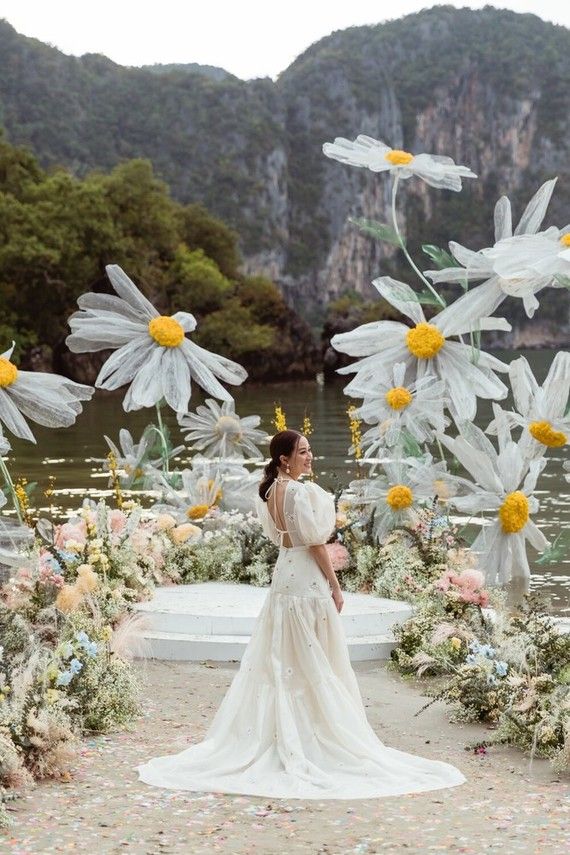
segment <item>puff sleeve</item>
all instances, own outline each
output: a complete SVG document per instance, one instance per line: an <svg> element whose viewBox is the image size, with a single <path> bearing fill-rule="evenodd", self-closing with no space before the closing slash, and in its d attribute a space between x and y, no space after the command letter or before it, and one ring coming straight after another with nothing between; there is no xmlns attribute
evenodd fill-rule
<svg viewBox="0 0 570 855"><path fill-rule="evenodd" d="M336 519L334 496L313 482L304 482L294 493L294 526L299 537L304 545L309 546L325 544L334 530Z"/></svg>
<svg viewBox="0 0 570 855"><path fill-rule="evenodd" d="M263 501L259 495L256 495L254 504L257 517L261 525L264 534L276 545L280 545L280 535L267 508L267 503Z"/></svg>

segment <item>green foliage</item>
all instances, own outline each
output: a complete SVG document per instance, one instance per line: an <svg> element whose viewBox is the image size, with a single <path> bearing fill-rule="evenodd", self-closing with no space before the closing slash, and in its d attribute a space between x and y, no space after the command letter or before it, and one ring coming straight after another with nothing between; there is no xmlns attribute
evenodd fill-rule
<svg viewBox="0 0 570 855"><path fill-rule="evenodd" d="M278 336L283 327L283 315L288 314L290 326L305 330L303 323L285 304L275 284L262 278L241 276L238 271L240 260L235 233L199 205L183 206L172 199L165 184L156 178L149 161L135 160L120 164L110 174L92 173L81 181L62 170L44 173L31 155L0 140L0 335L5 346L14 338L21 349L15 358L37 343L59 350L68 331L66 320L76 308L77 296L89 290L111 290L104 271L106 263L118 263L166 314L181 310L193 312L199 325L193 339L206 348L239 360L245 356L250 374L260 376L279 359L298 373L307 374L306 364L300 369L296 360L300 348L305 363L310 360L313 350L310 335ZM271 360L260 365L259 351L267 352L277 343Z"/></svg>

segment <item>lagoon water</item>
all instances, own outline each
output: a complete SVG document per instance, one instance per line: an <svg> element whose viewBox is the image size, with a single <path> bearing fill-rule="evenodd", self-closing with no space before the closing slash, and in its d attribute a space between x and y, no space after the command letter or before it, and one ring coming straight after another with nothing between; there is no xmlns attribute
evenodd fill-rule
<svg viewBox="0 0 570 855"><path fill-rule="evenodd" d="M127 427L137 441L146 425L154 420L154 409L125 413L122 408L124 391L109 393L98 390L72 428L51 431L33 424L37 445L14 439L8 463L13 477L25 477L30 482L37 481L39 485L31 506L55 517L64 516L79 506L85 494L95 499L112 493L107 487L108 479L95 460L106 456L108 449L104 433L117 443L120 427ZM356 466L347 453L350 443L346 410L352 400L343 394L343 387L350 378L337 377L333 382L321 385L313 381L264 385L249 384L231 389L236 401L236 410L240 416L258 414L261 418L261 427L270 433L275 403L280 403L286 412L288 427L300 429L305 413L310 417L314 431L310 441L315 455L314 470L320 485L334 489L356 477ZM570 484L565 480L562 464L568 457L568 447L549 451L549 461L538 482L539 512L534 518L550 541L562 532L568 542L567 552L553 563L541 565L532 560L536 555L530 547L532 588L538 588L551 596L553 612L570 614ZM543 381L554 354L553 350L495 354L507 362L521 354L527 357L539 382ZM491 407L480 401L476 423L484 427L490 419ZM182 440L174 414L167 412L166 419L177 445ZM55 477L51 506L43 494L50 475ZM191 409L204 400L200 389L194 385ZM175 462L182 469L191 457L189 452Z"/></svg>

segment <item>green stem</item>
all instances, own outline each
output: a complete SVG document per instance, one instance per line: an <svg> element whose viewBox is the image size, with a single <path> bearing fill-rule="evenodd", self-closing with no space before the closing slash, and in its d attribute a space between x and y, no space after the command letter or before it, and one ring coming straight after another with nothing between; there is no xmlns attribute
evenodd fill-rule
<svg viewBox="0 0 570 855"><path fill-rule="evenodd" d="M11 494L13 503L15 509L20 523L25 524L21 511L20 505L10 473L2 457L0 455L0 470L4 476L5 480L5 483Z"/></svg>
<svg viewBox="0 0 570 855"><path fill-rule="evenodd" d="M393 223L395 232L402 250L412 268L444 309L446 305L445 302L437 292L432 285L415 264L408 251L399 230L396 215L396 198L399 179L398 175L394 175L392 190L392 202L391 207Z"/></svg>
<svg viewBox="0 0 570 855"><path fill-rule="evenodd" d="M158 433L160 434L163 451L163 469L165 474L169 474L168 457L168 449L164 432L164 427L162 419L161 410L160 406L157 402L156 406L157 416L159 427Z"/></svg>

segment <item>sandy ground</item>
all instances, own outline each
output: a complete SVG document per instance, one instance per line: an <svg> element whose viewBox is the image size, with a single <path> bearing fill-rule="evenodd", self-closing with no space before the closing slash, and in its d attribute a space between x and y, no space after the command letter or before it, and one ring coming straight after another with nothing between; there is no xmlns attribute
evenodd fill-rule
<svg viewBox="0 0 570 855"><path fill-rule="evenodd" d="M556 776L545 761L530 763L519 751L498 746L481 757L465 750L467 744L490 735L483 727L448 724L445 709L437 703L416 719L413 714L424 704L420 684L404 681L381 663L357 663L355 668L371 724L384 742L398 748L455 764L467 776L466 785L420 794L365 800L304 801L163 790L140 783L133 767L152 756L180 751L190 743L201 739L235 672L238 664L139 662L138 666L147 688L143 714L135 731L86 739L70 783L43 783L8 806L16 825L0 834L0 851L20 854L65 852L165 854L172 853L328 853L474 853L547 853L557 855L570 852L570 780Z"/></svg>

